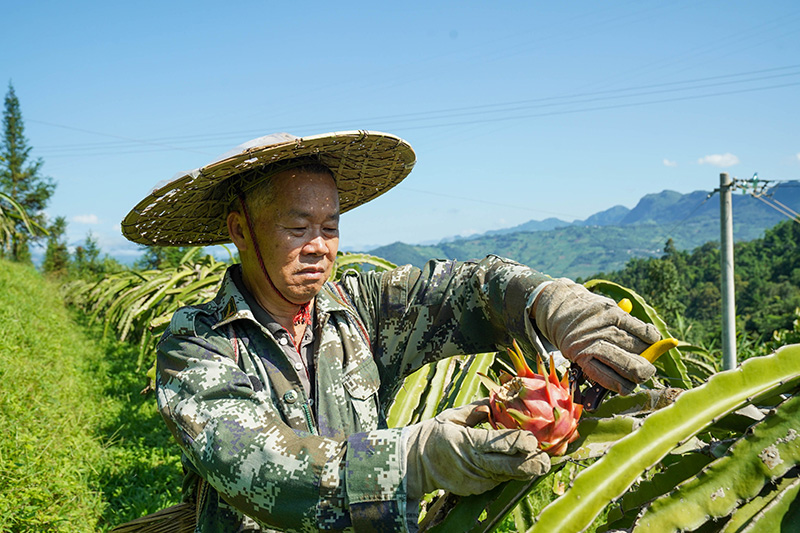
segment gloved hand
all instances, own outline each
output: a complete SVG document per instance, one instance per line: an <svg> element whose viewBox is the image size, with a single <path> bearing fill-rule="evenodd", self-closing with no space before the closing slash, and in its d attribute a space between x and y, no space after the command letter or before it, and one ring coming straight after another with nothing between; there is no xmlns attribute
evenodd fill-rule
<svg viewBox="0 0 800 533"><path fill-rule="evenodd" d="M463 496L485 492L502 482L512 479L524 480L546 473L550 467L549 456L538 449L538 442L531 432L520 430L509 430L477 429L470 426L488 419L488 399L461 407L448 409L432 419L409 426L404 429L407 454L407 493L409 498L420 499L425 494L434 490L441 489Z"/></svg>
<svg viewBox="0 0 800 533"><path fill-rule="evenodd" d="M655 367L640 355L646 348L660 339L660 334L655 326L642 322L619 308L613 300L592 293L583 286L563 277L554 281L543 288L534 303L532 314L537 326L547 339L555 345L568 360L578 363L588 378L606 388L622 394L630 393L636 385L650 378L655 372Z"/></svg>

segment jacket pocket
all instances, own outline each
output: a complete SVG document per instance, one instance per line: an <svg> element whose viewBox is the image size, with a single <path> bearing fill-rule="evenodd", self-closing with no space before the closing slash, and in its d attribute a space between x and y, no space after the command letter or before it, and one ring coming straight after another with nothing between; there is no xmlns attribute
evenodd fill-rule
<svg viewBox="0 0 800 533"><path fill-rule="evenodd" d="M378 392L380 385L379 371L374 361L370 358L362 361L359 365L345 373L343 377L343 386L356 413L360 427L360 431L370 431L378 428L379 420Z"/></svg>

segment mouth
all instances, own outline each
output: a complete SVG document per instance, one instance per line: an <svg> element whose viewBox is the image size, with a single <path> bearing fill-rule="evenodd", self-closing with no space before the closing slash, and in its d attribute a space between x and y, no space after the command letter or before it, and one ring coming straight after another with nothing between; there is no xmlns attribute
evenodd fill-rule
<svg viewBox="0 0 800 533"><path fill-rule="evenodd" d="M324 268L318 267L310 267L299 270L296 275L306 279L315 279L326 278L327 274Z"/></svg>

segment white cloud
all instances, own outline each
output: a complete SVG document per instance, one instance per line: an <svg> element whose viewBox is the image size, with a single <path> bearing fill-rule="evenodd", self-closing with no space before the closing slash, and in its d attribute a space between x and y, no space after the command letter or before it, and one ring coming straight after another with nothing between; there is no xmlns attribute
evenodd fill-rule
<svg viewBox="0 0 800 533"><path fill-rule="evenodd" d="M733 166L739 164L739 158L733 154L729 153L717 154L708 155L699 159L698 160L698 164L708 164L723 168Z"/></svg>
<svg viewBox="0 0 800 533"><path fill-rule="evenodd" d="M663 165L667 167L677 167L677 162L664 158L663 161Z"/></svg>
<svg viewBox="0 0 800 533"><path fill-rule="evenodd" d="M799 162L800 160L800 152L796 154L796 158L797 158Z"/></svg>
<svg viewBox="0 0 800 533"><path fill-rule="evenodd" d="M81 215L77 215L71 218L72 222L83 224L98 224L99 222L97 215L93 214L83 214Z"/></svg>

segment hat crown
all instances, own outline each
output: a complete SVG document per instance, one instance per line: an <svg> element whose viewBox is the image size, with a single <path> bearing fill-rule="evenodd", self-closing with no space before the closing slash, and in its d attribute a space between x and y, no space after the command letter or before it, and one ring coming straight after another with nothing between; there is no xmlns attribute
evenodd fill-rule
<svg viewBox="0 0 800 533"><path fill-rule="evenodd" d="M240 155L254 148L262 148L294 141L300 138L288 133L282 132L280 133L275 133L263 136L247 141L224 153L210 162L206 166L211 165L235 156Z"/></svg>

